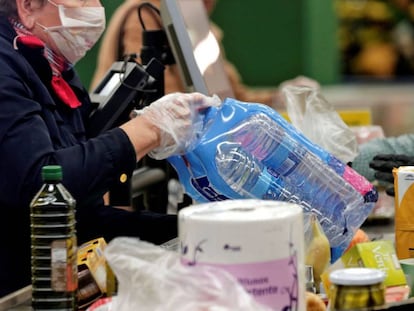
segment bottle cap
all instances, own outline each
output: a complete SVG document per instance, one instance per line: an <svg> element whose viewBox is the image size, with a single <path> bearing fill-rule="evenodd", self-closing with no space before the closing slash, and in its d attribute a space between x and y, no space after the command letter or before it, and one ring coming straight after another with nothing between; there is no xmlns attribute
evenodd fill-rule
<svg viewBox="0 0 414 311"><path fill-rule="evenodd" d="M42 179L45 180L62 180L62 170L61 166L57 165L47 165L42 168Z"/></svg>
<svg viewBox="0 0 414 311"><path fill-rule="evenodd" d="M369 268L347 268L345 269L341 269L331 272L329 276L330 280L333 284L340 285L369 285L381 283L385 278L385 273L379 269Z"/></svg>

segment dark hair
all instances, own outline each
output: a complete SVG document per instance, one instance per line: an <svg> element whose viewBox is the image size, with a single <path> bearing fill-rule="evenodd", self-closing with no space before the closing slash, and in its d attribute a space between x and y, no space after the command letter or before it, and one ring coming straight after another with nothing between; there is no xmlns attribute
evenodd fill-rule
<svg viewBox="0 0 414 311"><path fill-rule="evenodd" d="M0 14L6 16L12 17L16 17L17 15L17 11L16 0L0 0Z"/></svg>
<svg viewBox="0 0 414 311"><path fill-rule="evenodd" d="M6 16L8 17L12 17L16 18L18 16L17 9L16 0L0 0L0 15ZM42 4L46 2L48 0L31 0L33 1L37 1Z"/></svg>

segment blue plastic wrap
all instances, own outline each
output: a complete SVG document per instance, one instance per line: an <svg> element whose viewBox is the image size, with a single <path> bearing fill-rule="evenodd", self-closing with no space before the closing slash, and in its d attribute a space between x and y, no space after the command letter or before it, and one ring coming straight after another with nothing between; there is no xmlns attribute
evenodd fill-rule
<svg viewBox="0 0 414 311"><path fill-rule="evenodd" d="M191 151L181 156L175 156L168 159L177 171L180 180L188 194L197 202L205 202L231 199L254 198L287 201L300 204L306 212L311 212L317 215L319 221L338 257L346 249L356 230L362 225L374 206L378 196L376 189L363 177L331 154L310 141L273 109L261 104L247 103L227 98L221 106L209 108L205 115L203 132L200 140Z"/></svg>

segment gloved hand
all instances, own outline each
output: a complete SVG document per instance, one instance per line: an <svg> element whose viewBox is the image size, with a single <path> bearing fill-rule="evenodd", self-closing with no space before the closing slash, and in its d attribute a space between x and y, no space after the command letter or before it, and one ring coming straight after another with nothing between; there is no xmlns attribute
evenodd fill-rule
<svg viewBox="0 0 414 311"><path fill-rule="evenodd" d="M209 97L200 93L172 93L162 97L136 113L144 117L160 129L160 143L159 147L151 151L148 155L153 158L158 160L163 159L175 154L184 154L194 144L202 133L201 132L203 125L203 119L202 115L206 108L213 106L219 106L221 103L220 97L216 96Z"/></svg>
<svg viewBox="0 0 414 311"><path fill-rule="evenodd" d="M375 178L379 181L385 183L392 183L386 190L386 194L394 196L395 195L394 186L394 178L392 172L393 168L397 168L401 166L410 166L414 165L414 157L400 154L380 154L375 156L369 164L370 167L375 170Z"/></svg>

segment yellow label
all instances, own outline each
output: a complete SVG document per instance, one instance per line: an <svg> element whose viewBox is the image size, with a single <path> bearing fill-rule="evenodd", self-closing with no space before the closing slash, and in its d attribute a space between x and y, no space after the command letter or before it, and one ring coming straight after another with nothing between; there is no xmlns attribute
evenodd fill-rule
<svg viewBox="0 0 414 311"><path fill-rule="evenodd" d="M338 112L343 121L349 126L362 126L371 125L372 123L371 113L370 110L366 109L367 110L341 110Z"/></svg>
<svg viewBox="0 0 414 311"><path fill-rule="evenodd" d="M383 240L368 242L358 243L342 255L341 259L345 267L366 267L379 269L385 273L386 277L384 281L384 286L389 286L406 285L406 280L404 274L400 266L398 259L396 255L394 246L392 241Z"/></svg>

